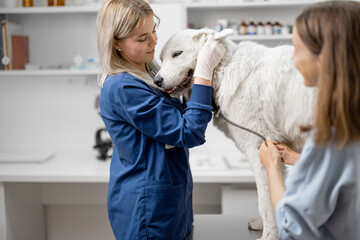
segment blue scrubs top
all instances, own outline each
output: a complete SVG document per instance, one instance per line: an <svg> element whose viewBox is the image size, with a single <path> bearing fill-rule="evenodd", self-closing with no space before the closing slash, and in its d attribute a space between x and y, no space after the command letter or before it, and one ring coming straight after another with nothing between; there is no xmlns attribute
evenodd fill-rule
<svg viewBox="0 0 360 240"><path fill-rule="evenodd" d="M212 87L194 84L190 101L185 106L177 99L170 98L168 94L150 87L143 81L127 73L117 75L108 76L101 91L100 103L101 115L112 140L114 148L111 162L108 195L108 215L116 239L126 240L131 239L152 239L181 240L193 229L192 194L193 186L192 177L189 165L189 153L188 148L200 145L205 142L205 130L212 116L211 105ZM174 147L169 149L169 145Z"/></svg>
<svg viewBox="0 0 360 240"><path fill-rule="evenodd" d="M302 239L311 240L316 239L331 240L335 239L340 240L355 240L360 239L359 229L360 217L360 141L355 142L344 146L340 151L336 144L330 142L325 147L320 147L313 142L313 131L304 146L301 156L290 173L286 181L286 192L282 200L280 200L276 207L276 218L280 239Z"/></svg>

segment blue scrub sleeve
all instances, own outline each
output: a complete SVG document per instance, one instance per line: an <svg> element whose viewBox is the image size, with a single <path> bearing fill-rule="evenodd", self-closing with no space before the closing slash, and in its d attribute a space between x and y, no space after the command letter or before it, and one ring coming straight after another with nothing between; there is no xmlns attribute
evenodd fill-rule
<svg viewBox="0 0 360 240"><path fill-rule="evenodd" d="M210 105L211 105L212 97L212 87L210 86L203 85L197 84L193 84L192 93L190 100L190 102L196 102L201 104Z"/></svg>
<svg viewBox="0 0 360 240"><path fill-rule="evenodd" d="M112 108L120 115L124 117L127 121L144 134L153 139L164 144L181 147L192 147L200 145L205 142L205 131L208 123L211 119L212 115L211 96L212 94L211 87L200 85L194 85L191 100L187 103L187 107L183 113L168 99L157 95L145 85L140 85L135 79L124 79L116 88L111 89L110 96L113 104Z"/></svg>

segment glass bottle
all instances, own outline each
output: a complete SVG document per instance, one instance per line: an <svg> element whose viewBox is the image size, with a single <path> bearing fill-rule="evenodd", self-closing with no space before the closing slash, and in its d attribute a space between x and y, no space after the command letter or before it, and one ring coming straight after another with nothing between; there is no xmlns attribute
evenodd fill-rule
<svg viewBox="0 0 360 240"><path fill-rule="evenodd" d="M246 35L247 33L247 26L245 20L242 20L242 21L239 27L239 31L238 31L240 35Z"/></svg>
<svg viewBox="0 0 360 240"><path fill-rule="evenodd" d="M48 6L64 6L65 4L64 0L48 0Z"/></svg>
<svg viewBox="0 0 360 240"><path fill-rule="evenodd" d="M264 33L264 26L262 22L263 21L259 21L256 28L256 34L259 35L263 35Z"/></svg>
<svg viewBox="0 0 360 240"><path fill-rule="evenodd" d="M255 35L256 33L256 26L253 20L251 18L247 28L247 34L251 35Z"/></svg>
<svg viewBox="0 0 360 240"><path fill-rule="evenodd" d="M237 24L235 20L233 20L229 22L229 25L230 27L233 31L233 35L238 35L238 29Z"/></svg>
<svg viewBox="0 0 360 240"><path fill-rule="evenodd" d="M266 35L270 35L274 33L273 32L272 25L270 21L267 21L264 28L265 32Z"/></svg>
<svg viewBox="0 0 360 240"><path fill-rule="evenodd" d="M277 21L276 21L273 26L273 33L276 34L280 34L281 32L281 24Z"/></svg>
<svg viewBox="0 0 360 240"><path fill-rule="evenodd" d="M23 5L22 3L23 7L33 7L33 0L24 0L22 1Z"/></svg>

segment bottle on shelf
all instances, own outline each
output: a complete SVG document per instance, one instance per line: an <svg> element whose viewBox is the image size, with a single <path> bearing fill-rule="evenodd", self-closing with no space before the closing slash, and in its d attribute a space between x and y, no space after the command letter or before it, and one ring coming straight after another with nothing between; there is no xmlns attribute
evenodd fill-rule
<svg viewBox="0 0 360 240"><path fill-rule="evenodd" d="M233 35L238 35L239 33L238 32L238 28L237 24L235 20L233 20L229 22L229 26L233 31Z"/></svg>
<svg viewBox="0 0 360 240"><path fill-rule="evenodd" d="M259 21L256 27L256 34L259 35L263 35L264 33L264 23L263 25L262 21Z"/></svg>
<svg viewBox="0 0 360 240"><path fill-rule="evenodd" d="M187 24L188 28L189 29L195 29L195 24L192 22L190 22Z"/></svg>
<svg viewBox="0 0 360 240"><path fill-rule="evenodd" d="M246 20L242 20L240 25L239 26L239 31L238 31L240 35L246 35L247 33L247 25L245 21Z"/></svg>
<svg viewBox="0 0 360 240"><path fill-rule="evenodd" d="M281 30L281 34L285 35L290 34L290 32L289 25L285 24L283 26L282 24Z"/></svg>
<svg viewBox="0 0 360 240"><path fill-rule="evenodd" d="M213 28L216 32L220 32L221 30L221 26L218 20L216 20L213 26Z"/></svg>
<svg viewBox="0 0 360 240"><path fill-rule="evenodd" d="M224 29L228 28L229 24L229 23L227 19L218 19L217 21L220 27L220 31L224 30Z"/></svg>
<svg viewBox="0 0 360 240"><path fill-rule="evenodd" d="M280 23L277 21L276 20L273 26L273 34L281 34L281 27L282 27Z"/></svg>
<svg viewBox="0 0 360 240"><path fill-rule="evenodd" d="M65 4L64 0L48 0L48 6L64 6Z"/></svg>
<svg viewBox="0 0 360 240"><path fill-rule="evenodd" d="M33 0L23 0L22 2L22 6L25 7L33 7Z"/></svg>
<svg viewBox="0 0 360 240"><path fill-rule="evenodd" d="M251 18L247 27L247 34L250 35L255 35L256 33L256 25L252 19Z"/></svg>
<svg viewBox="0 0 360 240"><path fill-rule="evenodd" d="M292 34L293 32L293 25L289 24L288 26L287 24L289 31L289 33Z"/></svg>
<svg viewBox="0 0 360 240"><path fill-rule="evenodd" d="M265 35L269 35L273 34L273 27L271 22L269 21L267 21L264 27L264 31Z"/></svg>

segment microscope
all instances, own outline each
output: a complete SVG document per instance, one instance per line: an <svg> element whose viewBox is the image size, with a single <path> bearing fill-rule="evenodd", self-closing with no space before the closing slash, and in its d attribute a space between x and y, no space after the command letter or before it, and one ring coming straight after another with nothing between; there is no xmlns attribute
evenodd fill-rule
<svg viewBox="0 0 360 240"><path fill-rule="evenodd" d="M95 134L95 144L93 148L98 150L99 155L96 157L101 160L105 160L112 157L112 153L113 149L112 142L106 128L98 128ZM95 107L98 112L99 116L100 114L100 97L98 94L95 99Z"/></svg>

